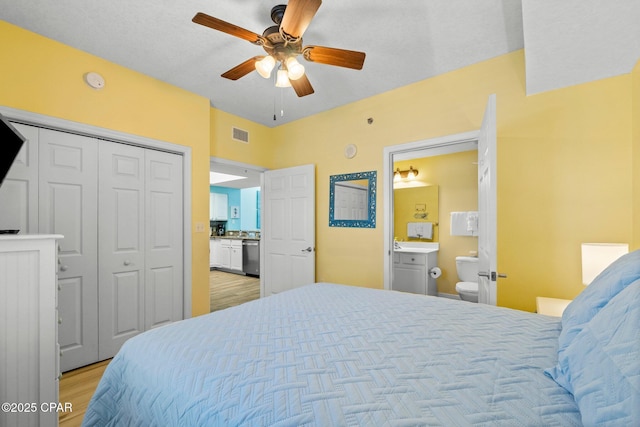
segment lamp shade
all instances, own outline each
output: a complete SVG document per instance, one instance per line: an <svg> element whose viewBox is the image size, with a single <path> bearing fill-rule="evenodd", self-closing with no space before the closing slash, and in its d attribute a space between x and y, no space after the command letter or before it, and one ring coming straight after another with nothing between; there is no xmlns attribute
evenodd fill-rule
<svg viewBox="0 0 640 427"><path fill-rule="evenodd" d="M288 72L288 78L292 80L296 80L303 76L305 71L304 66L299 63L294 57L289 57L286 61L286 65Z"/></svg>
<svg viewBox="0 0 640 427"><path fill-rule="evenodd" d="M280 68L277 72L276 82L275 86L278 87L282 88L287 87L291 87L291 83L290 83L287 71Z"/></svg>
<svg viewBox="0 0 640 427"><path fill-rule="evenodd" d="M257 72L264 78L269 78L271 72L275 65L275 60L272 56L268 55L260 60L255 62L255 67Z"/></svg>
<svg viewBox="0 0 640 427"><path fill-rule="evenodd" d="M628 244L614 243L584 243L581 245L582 259L582 281L584 285L589 285L595 278L598 275L613 262L623 255L627 254L629 249Z"/></svg>

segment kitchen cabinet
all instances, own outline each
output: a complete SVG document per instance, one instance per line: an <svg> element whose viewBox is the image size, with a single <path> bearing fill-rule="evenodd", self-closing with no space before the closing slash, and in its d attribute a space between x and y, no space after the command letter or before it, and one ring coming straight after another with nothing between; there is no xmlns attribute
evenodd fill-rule
<svg viewBox="0 0 640 427"><path fill-rule="evenodd" d="M210 267L218 268L222 266L222 261L221 257L222 253L222 239L210 239Z"/></svg>
<svg viewBox="0 0 640 427"><path fill-rule="evenodd" d="M210 193L210 210L211 220L216 221L224 221L228 220L228 195L221 193Z"/></svg>
<svg viewBox="0 0 640 427"><path fill-rule="evenodd" d="M230 249L230 270L236 270L241 271L243 270L242 247L242 240L231 240Z"/></svg>
<svg viewBox="0 0 640 427"><path fill-rule="evenodd" d="M210 267L221 268L240 272L243 270L242 247L242 239L225 239L215 238L210 240Z"/></svg>

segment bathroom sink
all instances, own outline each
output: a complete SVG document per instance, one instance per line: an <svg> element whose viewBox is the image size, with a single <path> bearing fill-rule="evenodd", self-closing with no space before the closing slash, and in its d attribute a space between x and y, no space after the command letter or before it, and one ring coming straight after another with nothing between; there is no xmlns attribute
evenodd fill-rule
<svg viewBox="0 0 640 427"><path fill-rule="evenodd" d="M439 250L439 243L429 243L407 242L395 242L394 247L394 252L405 253L429 253L434 252Z"/></svg>

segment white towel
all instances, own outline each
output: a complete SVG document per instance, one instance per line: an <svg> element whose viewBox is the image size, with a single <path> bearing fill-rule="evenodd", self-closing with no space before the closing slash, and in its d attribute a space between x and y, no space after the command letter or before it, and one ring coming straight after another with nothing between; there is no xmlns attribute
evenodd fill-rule
<svg viewBox="0 0 640 427"><path fill-rule="evenodd" d="M409 238L416 238L433 239L433 222L411 222L407 224L407 234Z"/></svg>
<svg viewBox="0 0 640 427"><path fill-rule="evenodd" d="M478 229L478 212L476 211L470 211L468 212L467 213L467 231L471 233L471 235L477 235Z"/></svg>
<svg viewBox="0 0 640 427"><path fill-rule="evenodd" d="M455 236L472 236L473 232L469 230L468 212L451 212L450 235Z"/></svg>

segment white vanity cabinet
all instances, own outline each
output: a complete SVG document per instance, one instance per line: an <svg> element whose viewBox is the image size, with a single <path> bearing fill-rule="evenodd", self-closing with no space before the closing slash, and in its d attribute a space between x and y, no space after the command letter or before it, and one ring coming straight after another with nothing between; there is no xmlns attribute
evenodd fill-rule
<svg viewBox="0 0 640 427"><path fill-rule="evenodd" d="M433 268L437 266L437 251L424 252L394 251L393 255L394 259L393 272L392 290L427 295L437 295L437 290L436 279L429 275L429 271Z"/></svg>
<svg viewBox="0 0 640 427"><path fill-rule="evenodd" d="M3 404L3 410L0 414L0 426L58 426L58 414L54 411L41 411L42 404L58 403L60 364L58 339L57 284L57 240L63 239L61 235L1 235L0 240L0 363L0 400ZM4 404L13 404L21 406L8 407L6 412Z"/></svg>

